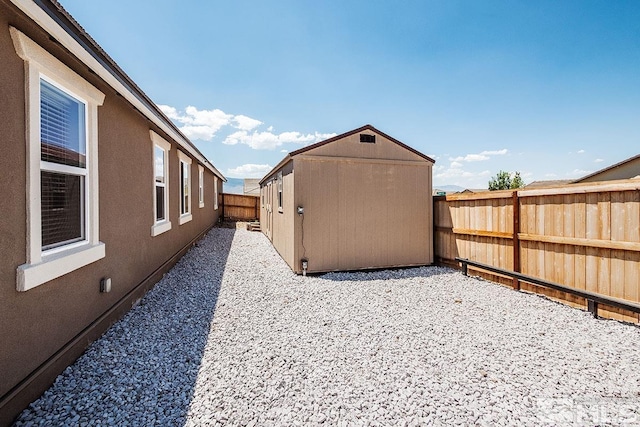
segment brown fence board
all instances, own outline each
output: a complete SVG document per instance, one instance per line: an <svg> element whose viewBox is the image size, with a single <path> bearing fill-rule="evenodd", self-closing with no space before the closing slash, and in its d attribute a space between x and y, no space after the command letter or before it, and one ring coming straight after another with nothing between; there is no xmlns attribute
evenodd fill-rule
<svg viewBox="0 0 640 427"><path fill-rule="evenodd" d="M260 197L253 195L242 195L226 193L222 193L222 201L224 216L225 219L238 220L244 221L259 220L260 208Z"/></svg>
<svg viewBox="0 0 640 427"><path fill-rule="evenodd" d="M575 184L559 188L516 191L515 204L511 191L468 194L434 198L435 259L444 264L453 265L455 257L466 258L568 286L634 302L640 302L640 180L623 180L604 183ZM573 306L586 307L584 299L532 285L522 283L522 289L544 294ZM638 323L638 315L609 307L601 306L599 315ZM484 271L481 276L507 285L510 280ZM514 218L514 210L519 214L518 218Z"/></svg>

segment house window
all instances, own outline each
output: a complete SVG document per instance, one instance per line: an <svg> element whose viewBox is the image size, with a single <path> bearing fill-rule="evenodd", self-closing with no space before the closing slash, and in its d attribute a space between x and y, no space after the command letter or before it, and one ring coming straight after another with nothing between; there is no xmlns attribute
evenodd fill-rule
<svg viewBox="0 0 640 427"><path fill-rule="evenodd" d="M191 207L191 165L192 161L190 157L179 151L178 150L178 155L180 162L180 213L179 224L181 225L192 220Z"/></svg>
<svg viewBox="0 0 640 427"><path fill-rule="evenodd" d="M11 26L10 31L16 52L26 63L26 128L27 222L26 263L18 267L16 274L18 291L26 291L105 257L105 244L99 241L98 216L98 135L97 130L98 108L103 102L105 95L18 30Z"/></svg>
<svg viewBox="0 0 640 427"><path fill-rule="evenodd" d="M218 208L218 197L219 199L218 190L218 177L216 176L214 176L214 210L217 210Z"/></svg>
<svg viewBox="0 0 640 427"><path fill-rule="evenodd" d="M203 166L199 165L198 164L199 176L199 208L203 208L204 206L204 170Z"/></svg>
<svg viewBox="0 0 640 427"><path fill-rule="evenodd" d="M153 198L154 204L153 208L154 222L151 231L151 235L155 236L165 232L171 229L171 223L169 219L169 153L172 145L153 131L150 131L153 151Z"/></svg>
<svg viewBox="0 0 640 427"><path fill-rule="evenodd" d="M86 234L84 217L85 211L85 196L84 191L87 172L86 155L86 146L85 103L77 99L42 78L40 82L40 129L41 151L40 172L41 194L41 235L43 251L84 240Z"/></svg>
<svg viewBox="0 0 640 427"><path fill-rule="evenodd" d="M277 177L278 185L278 210L279 212L283 212L283 177L282 172L279 172Z"/></svg>

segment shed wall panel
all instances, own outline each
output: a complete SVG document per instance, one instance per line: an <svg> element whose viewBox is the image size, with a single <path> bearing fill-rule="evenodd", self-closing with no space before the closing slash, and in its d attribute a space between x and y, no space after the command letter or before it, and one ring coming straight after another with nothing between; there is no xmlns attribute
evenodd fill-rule
<svg viewBox="0 0 640 427"><path fill-rule="evenodd" d="M289 266L294 270L296 262L296 257L294 243L294 217L297 216L294 194L294 180L293 161L283 166L282 171L282 209L278 204L278 174L275 174L274 178L263 185L261 189L261 215L260 219L262 231L271 241L277 251Z"/></svg>
<svg viewBox="0 0 640 427"><path fill-rule="evenodd" d="M297 156L294 160L296 175L296 201L305 208L303 234L301 217L296 219L296 244L309 260L309 272L361 269L429 264L433 262L432 239L431 164L426 162L370 162L360 159ZM300 248L303 237L305 249Z"/></svg>

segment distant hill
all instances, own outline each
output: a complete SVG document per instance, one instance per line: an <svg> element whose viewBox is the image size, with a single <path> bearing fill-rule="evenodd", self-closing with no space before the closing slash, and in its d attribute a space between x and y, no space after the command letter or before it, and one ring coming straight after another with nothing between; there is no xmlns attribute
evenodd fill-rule
<svg viewBox="0 0 640 427"><path fill-rule="evenodd" d="M240 178L227 178L227 182L224 183L223 192L230 194L243 194L243 186L244 180Z"/></svg>
<svg viewBox="0 0 640 427"><path fill-rule="evenodd" d="M448 192L457 192L462 191L466 188L455 185L434 185L433 187L434 191L436 189Z"/></svg>

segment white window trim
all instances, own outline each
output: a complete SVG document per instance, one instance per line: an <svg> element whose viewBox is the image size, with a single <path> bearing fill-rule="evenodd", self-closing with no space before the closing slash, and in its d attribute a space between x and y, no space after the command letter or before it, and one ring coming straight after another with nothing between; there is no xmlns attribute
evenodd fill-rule
<svg viewBox="0 0 640 427"><path fill-rule="evenodd" d="M192 197L192 188L191 169L192 159L181 151L178 150L178 156L180 163L180 169L182 169L182 163L189 164L188 183L188 187L189 195L188 199L187 212L185 213L180 212L179 221L179 225L184 224L192 220L192 213L191 207ZM181 200L183 196L182 194L183 184L181 177L181 174L179 174L180 188L180 193ZM182 200L180 201L179 206L181 206Z"/></svg>
<svg viewBox="0 0 640 427"><path fill-rule="evenodd" d="M278 211L279 213L283 213L283 200L284 196L283 191L283 176L282 171L280 171L277 176L277 195Z"/></svg>
<svg viewBox="0 0 640 427"><path fill-rule="evenodd" d="M214 210L218 210L218 197L219 199L218 190L218 177L214 175Z"/></svg>
<svg viewBox="0 0 640 427"><path fill-rule="evenodd" d="M154 237L167 231L171 230L172 226L170 219L169 200L169 187L170 183L169 176L169 154L171 150L171 144L151 129L150 132L150 136L152 143L152 148L153 152L152 156L153 166L153 195L153 209L152 218L154 219L154 223L151 228L151 236ZM164 163L165 193L165 219L160 221L156 221L156 201L155 168L155 149L156 145L164 151Z"/></svg>
<svg viewBox="0 0 640 427"><path fill-rule="evenodd" d="M200 165L198 165L199 179L199 188L198 192L199 196L199 208L203 208L205 206L204 199L204 167Z"/></svg>
<svg viewBox="0 0 640 427"><path fill-rule="evenodd" d="M26 142L27 216L26 263L17 268L16 279L16 287L18 291L26 291L105 257L105 244L99 241L98 166L98 145L97 108L103 103L105 95L17 29L10 27L10 32L16 52L25 62ZM41 220L40 155L40 84L41 78L54 82L65 91L86 103L86 111L87 141L86 152L85 237L83 241L42 252Z"/></svg>

